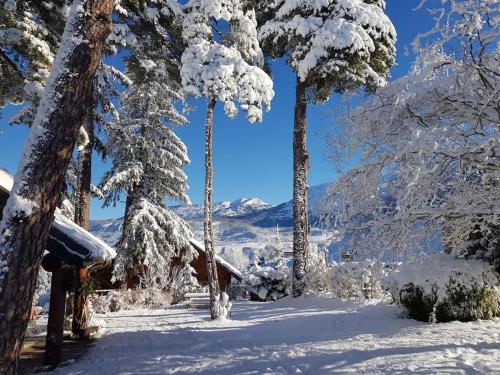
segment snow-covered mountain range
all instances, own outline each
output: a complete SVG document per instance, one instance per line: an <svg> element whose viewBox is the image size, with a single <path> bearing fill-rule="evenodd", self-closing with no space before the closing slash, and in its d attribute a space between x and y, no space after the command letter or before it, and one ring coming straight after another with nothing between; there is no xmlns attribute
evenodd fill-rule
<svg viewBox="0 0 500 375"><path fill-rule="evenodd" d="M267 244L273 243L279 239L285 246L291 248L293 213L291 200L274 206L269 204L258 198L242 198L237 200L214 203L214 229L216 248L221 255L225 255L234 263L244 262L240 255L245 253L245 259L256 249L263 247ZM311 233L311 243L324 242L333 234L333 230L320 228L316 225L320 221L321 203L327 191L329 183L310 187L308 196L309 204L309 219L312 226ZM90 231L108 243L112 245L118 240L122 229L122 218L105 220L91 220ZM203 205L192 205L188 206L174 206L170 208L190 224L196 237L201 240L203 236Z"/></svg>
<svg viewBox="0 0 500 375"><path fill-rule="evenodd" d="M214 203L213 212L214 217L236 217L257 212L271 208L271 205L258 198L243 198L233 201L225 201ZM186 206L188 205L171 207L177 214L186 220L203 219L203 205L196 205Z"/></svg>

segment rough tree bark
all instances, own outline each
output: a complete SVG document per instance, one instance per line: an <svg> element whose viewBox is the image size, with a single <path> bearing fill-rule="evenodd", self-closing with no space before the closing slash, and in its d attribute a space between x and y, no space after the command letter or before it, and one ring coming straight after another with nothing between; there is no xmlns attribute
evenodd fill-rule
<svg viewBox="0 0 500 375"><path fill-rule="evenodd" d="M91 186L91 169L92 155L94 144L94 105L93 94L91 93L83 125L83 128L87 134L88 138L88 142L82 149L78 151L78 168L76 192L75 207L75 214L74 219L76 224L87 230L89 229L90 219L89 220L90 210Z"/></svg>
<svg viewBox="0 0 500 375"><path fill-rule="evenodd" d="M293 157L293 168L294 172L293 181L293 221L294 225L293 234L293 270L292 293L295 298L303 294L304 286L304 277L307 271L308 247L308 233L309 229L308 222L308 211L307 202L308 188L307 177L309 165L309 159L306 138L307 122L306 118L307 104L306 91L307 85L297 77L296 88L296 98L294 118Z"/></svg>
<svg viewBox="0 0 500 375"><path fill-rule="evenodd" d="M91 338L87 332L86 334L86 329L88 326L89 312L88 303L88 299L83 290L82 289L89 275L89 269L84 267L84 268L77 269L76 275L76 288L74 292L73 310L72 327L72 333L80 340L87 340Z"/></svg>
<svg viewBox="0 0 500 375"><path fill-rule="evenodd" d="M78 165L75 204L75 210L74 221L81 227L87 230L89 229L90 219L91 178L91 169L92 155L94 144L94 107L93 88L90 94L85 118L84 119L83 128L88 136L88 142L82 149L78 151ZM84 332L87 327L89 315L87 299L82 292L82 288L88 277L88 268L80 268L76 274L76 279L77 285L74 296L72 330L73 334L80 339L88 339L89 337Z"/></svg>
<svg viewBox="0 0 500 375"><path fill-rule="evenodd" d="M215 319L219 317L218 305L219 295L220 295L218 277L213 242L212 209L213 172L212 153L212 139L213 113L216 102L216 100L212 98L208 100L205 128L205 182L204 205L204 241L207 267L208 281L210 297L210 306L211 318Z"/></svg>
<svg viewBox="0 0 500 375"><path fill-rule="evenodd" d="M49 312L47 326L47 330L45 350L45 365L49 365L55 367L62 362L62 348L64 333L64 325L66 298L66 289L65 285L66 277L66 273L59 258L49 253L45 255L42 261L42 265L47 271L52 273L51 279L50 302Z"/></svg>
<svg viewBox="0 0 500 375"><path fill-rule="evenodd" d="M111 31L114 0L75 0L66 25L62 40L47 87L44 92L26 143L22 160L19 166L12 191L3 212L3 218L0 228L0 375L16 375L18 359L27 326L39 268L46 240L63 187L64 179L83 117L96 70L100 62L103 43Z"/></svg>

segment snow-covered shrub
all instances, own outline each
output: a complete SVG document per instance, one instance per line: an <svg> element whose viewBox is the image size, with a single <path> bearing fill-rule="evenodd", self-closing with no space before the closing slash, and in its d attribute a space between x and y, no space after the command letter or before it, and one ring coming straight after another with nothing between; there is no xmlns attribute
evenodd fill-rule
<svg viewBox="0 0 500 375"><path fill-rule="evenodd" d="M244 281L239 281L235 279L231 281L231 282L226 290L231 300L248 299L249 297L249 292L246 285Z"/></svg>
<svg viewBox="0 0 500 375"><path fill-rule="evenodd" d="M496 316L500 316L500 283L497 276L490 266L481 261L458 259L446 254L435 254L419 261L402 264L396 272L391 276L392 284L391 292L395 301L405 307L410 318L422 321L445 322L456 320L463 321L469 321L481 319L490 319Z"/></svg>
<svg viewBox="0 0 500 375"><path fill-rule="evenodd" d="M358 262L351 262L339 263L333 262L330 273L331 277L330 282L330 292L335 296L340 298L359 299L371 299L382 298L385 292L382 286L382 282L387 273L387 268L385 264L379 261L370 259Z"/></svg>
<svg viewBox="0 0 500 375"><path fill-rule="evenodd" d="M184 301L186 293L193 293L200 292L201 288L199 283L195 276L196 272L194 268L188 263L183 266L176 267L172 268L171 273L171 282L169 288L171 292L172 304L177 304Z"/></svg>
<svg viewBox="0 0 500 375"><path fill-rule="evenodd" d="M36 287L33 303L34 306L40 306L43 308L43 312L48 312L50 296L51 280L51 274L43 269L43 267L40 267Z"/></svg>
<svg viewBox="0 0 500 375"><path fill-rule="evenodd" d="M497 273L500 274L500 218L497 214L493 218L476 215L470 219L472 226L472 230L464 232L462 227L455 225L456 223L451 219L445 230L446 242L445 251L459 258L470 259L476 259L485 261L492 265ZM462 241L457 241L456 238L462 238Z"/></svg>
<svg viewBox="0 0 500 375"><path fill-rule="evenodd" d="M222 247L219 252L218 255L241 271L248 267L250 262L248 256L241 250L229 247Z"/></svg>
<svg viewBox="0 0 500 375"><path fill-rule="evenodd" d="M327 249L320 247L314 251L310 251L308 261L308 266L309 272L306 274L304 282L305 287L304 292L306 294L320 294L329 292L331 287L330 276L331 266L328 261L328 254Z"/></svg>
<svg viewBox="0 0 500 375"><path fill-rule="evenodd" d="M281 250L268 244L263 250L259 256L254 258L254 262L243 274L243 282L250 295L251 299L261 301L275 300L287 296L290 292L291 278L291 271L287 264L286 258L284 258Z"/></svg>
<svg viewBox="0 0 500 375"><path fill-rule="evenodd" d="M111 311L111 296L113 292L109 292L106 294L96 294L90 297L89 299L89 303L91 304L94 311L99 314L103 314L107 313Z"/></svg>
<svg viewBox="0 0 500 375"><path fill-rule="evenodd" d="M128 310L146 308L155 309L169 307L172 301L171 292L157 288L147 288L145 289L138 289L116 290L109 291L107 294L98 294L90 296L90 301L95 312L100 314L104 314L110 312L115 312L123 310Z"/></svg>

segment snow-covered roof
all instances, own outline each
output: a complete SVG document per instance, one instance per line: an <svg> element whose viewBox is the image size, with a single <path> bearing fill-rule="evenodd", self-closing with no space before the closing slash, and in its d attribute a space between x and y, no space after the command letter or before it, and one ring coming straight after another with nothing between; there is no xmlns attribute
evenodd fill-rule
<svg viewBox="0 0 500 375"><path fill-rule="evenodd" d="M66 263L77 266L84 266L111 261L116 255L115 250L101 240L82 228L66 217L62 213L59 209L56 209L54 220L47 241L47 250L60 258ZM13 177L0 167L0 189L5 193L9 194L13 186Z"/></svg>
<svg viewBox="0 0 500 375"><path fill-rule="evenodd" d="M228 271L237 279L240 281L242 280L242 275L240 271L238 269L216 254L215 256L217 264L218 263L219 264ZM205 250L204 245L195 239L190 239L189 241L193 247L197 250L202 252L205 253Z"/></svg>

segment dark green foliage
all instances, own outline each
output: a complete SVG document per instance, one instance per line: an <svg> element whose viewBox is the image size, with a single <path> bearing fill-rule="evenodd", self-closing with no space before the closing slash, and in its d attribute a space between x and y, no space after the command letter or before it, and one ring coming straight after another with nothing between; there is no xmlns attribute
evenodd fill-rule
<svg viewBox="0 0 500 375"><path fill-rule="evenodd" d="M441 292L442 296L438 298L438 286L433 284L431 292L425 291L423 287L412 283L404 285L400 291L400 302L405 308L410 318L425 322L430 321L443 323L457 320L464 322L473 321L481 319L491 319L500 315L500 293L492 287L481 285L474 277L457 272L453 272L450 277L449 281Z"/></svg>
<svg viewBox="0 0 500 375"><path fill-rule="evenodd" d="M97 279L91 276L86 278L84 282L80 287L80 293L84 295L83 296L87 297L95 293L98 288L99 290L99 283Z"/></svg>
<svg viewBox="0 0 500 375"><path fill-rule="evenodd" d="M482 260L492 265L497 273L500 274L500 226L497 221L484 217L478 215L476 218L472 219L473 226L468 235L467 241L464 247L458 251L457 255L466 259L475 259ZM446 233L451 240L453 240L452 236L457 234L452 229L448 229ZM448 252L451 252L451 246L448 247ZM453 220L450 221L450 226L453 225Z"/></svg>
<svg viewBox="0 0 500 375"><path fill-rule="evenodd" d="M435 314L437 322L447 322L457 320L464 322L482 319L491 319L500 315L500 297L498 292L491 288L480 286L473 280L465 278L451 278L449 283L446 288L445 297L436 305Z"/></svg>
<svg viewBox="0 0 500 375"><path fill-rule="evenodd" d="M437 297L434 295L429 295L425 293L422 287L416 286L412 283L403 286L400 291L400 302L406 309L410 318L421 321L428 321L433 309L434 304L436 303Z"/></svg>

